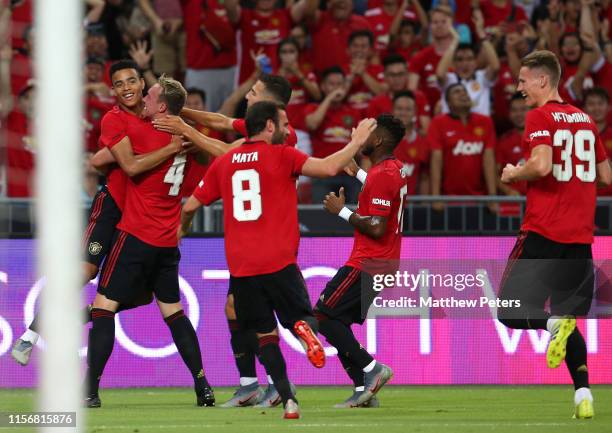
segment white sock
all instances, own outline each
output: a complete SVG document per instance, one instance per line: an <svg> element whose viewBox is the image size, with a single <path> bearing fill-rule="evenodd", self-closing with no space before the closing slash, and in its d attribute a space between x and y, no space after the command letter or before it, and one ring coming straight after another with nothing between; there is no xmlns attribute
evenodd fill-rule
<svg viewBox="0 0 612 433"><path fill-rule="evenodd" d="M593 402L593 397L591 393L590 388L584 387L580 388L575 391L575 398L574 396L575 405L578 405L582 400L587 399L592 402Z"/></svg>
<svg viewBox="0 0 612 433"><path fill-rule="evenodd" d="M268 382L271 386L272 385L274 384L273 380L270 375L267 375Z"/></svg>
<svg viewBox="0 0 612 433"><path fill-rule="evenodd" d="M240 377L240 386L247 386L258 382L258 378L256 377Z"/></svg>
<svg viewBox="0 0 612 433"><path fill-rule="evenodd" d="M363 392L365 390L365 386L357 386L359 387L355 387L355 391L358 392Z"/></svg>
<svg viewBox="0 0 612 433"><path fill-rule="evenodd" d="M372 362L365 367L363 368L363 372L367 373L371 372L374 368L376 364L376 362L374 359Z"/></svg>
<svg viewBox="0 0 612 433"><path fill-rule="evenodd" d="M547 324L546 326L548 331L552 334L556 331L558 327L558 323L561 318L562 317L556 316L552 316L547 320Z"/></svg>
<svg viewBox="0 0 612 433"><path fill-rule="evenodd" d="M39 335L35 332L29 329L28 328L20 338L25 341L27 341L33 344L34 345L36 344L39 338Z"/></svg>

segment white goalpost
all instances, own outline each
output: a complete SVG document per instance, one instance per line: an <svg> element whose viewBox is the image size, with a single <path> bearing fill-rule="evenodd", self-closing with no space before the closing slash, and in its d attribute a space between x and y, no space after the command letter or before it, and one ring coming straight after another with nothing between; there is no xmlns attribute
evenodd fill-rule
<svg viewBox="0 0 612 433"><path fill-rule="evenodd" d="M37 82L36 112L35 121L37 149L36 157L37 223L39 273L46 277L46 284L41 294L42 334L46 342L40 374L38 410L48 412L76 412L77 427L41 427L41 431L78 433L84 425L82 406L81 369L78 351L81 344L82 321L80 317L82 267L81 263L82 209L80 201L82 184L82 50L83 0L36 1L34 8L35 50L35 75Z"/></svg>

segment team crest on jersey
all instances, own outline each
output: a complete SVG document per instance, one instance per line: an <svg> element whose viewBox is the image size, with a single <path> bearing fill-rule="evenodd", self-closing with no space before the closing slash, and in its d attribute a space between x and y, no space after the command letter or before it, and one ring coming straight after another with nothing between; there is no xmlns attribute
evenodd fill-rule
<svg viewBox="0 0 612 433"><path fill-rule="evenodd" d="M478 92L480 89L480 84L476 81L474 81L471 86L473 92Z"/></svg>
<svg viewBox="0 0 612 433"><path fill-rule="evenodd" d="M605 145L608 149L612 149L612 140L606 140Z"/></svg>
<svg viewBox="0 0 612 433"><path fill-rule="evenodd" d="M102 245L97 242L91 242L88 247L88 250L89 254L94 255L94 256L99 254L102 250Z"/></svg>
<svg viewBox="0 0 612 433"><path fill-rule="evenodd" d="M352 116L348 115L347 115L343 117L343 123L346 125L344 126L350 127L354 124L354 120Z"/></svg>
<svg viewBox="0 0 612 433"><path fill-rule="evenodd" d="M280 23L278 18L272 18L271 20L271 24L274 26L278 26Z"/></svg>
<svg viewBox="0 0 612 433"><path fill-rule="evenodd" d="M484 135L484 129L481 127L476 127L474 130L474 134L479 137Z"/></svg>
<svg viewBox="0 0 612 433"><path fill-rule="evenodd" d="M411 158L415 158L417 154L417 151L414 147L409 149L408 153Z"/></svg>

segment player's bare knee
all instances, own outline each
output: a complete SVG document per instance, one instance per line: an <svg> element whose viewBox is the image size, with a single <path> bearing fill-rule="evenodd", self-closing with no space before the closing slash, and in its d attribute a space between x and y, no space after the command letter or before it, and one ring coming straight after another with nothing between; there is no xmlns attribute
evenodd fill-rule
<svg viewBox="0 0 612 433"><path fill-rule="evenodd" d="M226 318L229 320L236 320L237 318L234 305L234 298L232 294L228 295L226 300L225 309Z"/></svg>
<svg viewBox="0 0 612 433"><path fill-rule="evenodd" d="M277 327L270 332L259 333L258 331L256 334L257 338L260 339L264 337L271 336L279 336L278 329Z"/></svg>
<svg viewBox="0 0 612 433"><path fill-rule="evenodd" d="M157 299L157 303L161 313L164 318L166 318L184 309L180 302L174 303L165 303L158 300Z"/></svg>
<svg viewBox="0 0 612 433"><path fill-rule="evenodd" d="M109 311L116 312L119 306L118 302L114 301L99 293L97 293L92 306L93 308L102 309Z"/></svg>

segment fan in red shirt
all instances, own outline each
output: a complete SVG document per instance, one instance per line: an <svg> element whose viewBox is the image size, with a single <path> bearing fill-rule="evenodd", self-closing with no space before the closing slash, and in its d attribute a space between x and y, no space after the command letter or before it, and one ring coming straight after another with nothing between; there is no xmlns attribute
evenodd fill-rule
<svg viewBox="0 0 612 433"><path fill-rule="evenodd" d="M522 93L515 93L510 102L509 115L513 128L504 134L500 139L495 150L497 165L497 172L501 173L502 168L509 164L516 165L520 165L524 163L524 150L522 146L522 142L525 125L525 120L528 110ZM525 195L527 190L527 183L523 181L508 185L498 181L498 188L501 193L512 196Z"/></svg>
<svg viewBox="0 0 612 433"><path fill-rule="evenodd" d="M441 96L436 75L436 69L443 53L451 46L452 40L451 28L453 24L452 18L452 14L449 8L444 6L438 6L430 12L431 21L430 26L431 37L432 37L431 45L423 49L413 56L409 64L409 89L413 91L421 89L426 95L432 110L434 110Z"/></svg>
<svg viewBox="0 0 612 433"><path fill-rule="evenodd" d="M19 93L16 106L8 115L6 119L6 125L2 134L3 138L6 139L7 152L6 156L7 174L7 189L6 193L8 197L30 197L34 195L34 168L36 148L32 129L33 125L34 108L33 104L35 88L32 82L24 87Z"/></svg>
<svg viewBox="0 0 612 433"><path fill-rule="evenodd" d="M612 182L612 172L595 123L591 117L577 108L561 101L558 89L562 66L555 54L549 51L534 51L521 60L518 90L525 95L527 105L534 108L527 114L523 142L527 161L521 167L510 164L503 168L501 182L528 181L526 210L517 242L509 260L498 297L507 305L498 309L498 319L509 328L548 330L551 335L546 355L548 368L557 368L565 359L574 387L575 419L593 418L593 398L589 386L586 344L576 324L576 316L587 316L591 305L595 285L591 246L593 239L597 184L608 187Z"/></svg>
<svg viewBox="0 0 612 433"><path fill-rule="evenodd" d="M327 4L327 11L315 10L306 12L306 18L311 29L313 53L317 53L314 57L314 71L319 75L328 68L337 65L345 65L350 63L350 57L346 49L350 34L358 30L371 30L370 24L364 17L354 14L352 0L330 0Z"/></svg>
<svg viewBox="0 0 612 433"><path fill-rule="evenodd" d="M434 117L430 125L427 137L431 148L431 182L433 195L496 195L496 179L494 150L496 141L494 127L490 117L471 112L471 100L464 86L458 82L446 88L445 96L450 112ZM490 211L496 211L495 203L489 203ZM436 204L436 210L440 209L440 205Z"/></svg>
<svg viewBox="0 0 612 433"><path fill-rule="evenodd" d="M586 90L584 96L584 111L589 114L595 123L605 150L609 160L612 156L612 127L610 127L609 118L610 105L608 92L604 88L598 87ZM612 187L607 187L597 189L598 195L605 196L612 196Z"/></svg>
<svg viewBox="0 0 612 433"><path fill-rule="evenodd" d="M390 41L387 49L384 53L383 58L390 54L400 54L408 63L416 53L423 49L423 39L421 35L423 32L417 33L417 24L413 21L405 19L401 21L400 25L395 32L390 34ZM393 27L391 31L395 30Z"/></svg>
<svg viewBox="0 0 612 433"><path fill-rule="evenodd" d="M334 191L325 196L324 205L329 212L346 220L355 228L353 249L347 262L327 284L316 305L315 310L319 323L320 331L338 352L340 361L355 385L355 392L346 400L334 407L358 407L373 404L372 399L392 376L391 368L376 361L356 339L350 327L356 323L363 324L367 315L367 310L377 294L373 278L397 271L400 255L405 196L407 192L406 170L400 161L394 158L393 153L405 133L402 122L388 113L377 117L377 127L361 152L372 160L373 165L365 177L360 173L359 178L364 184L359 197L359 205L355 213L345 207L344 192L341 188L337 197Z"/></svg>
<svg viewBox="0 0 612 433"><path fill-rule="evenodd" d="M353 108L345 101L346 93L346 81L342 68L336 67L324 71L321 84L321 90L325 96L320 104L310 104L305 107L304 112L306 126L311 135L312 149L312 155L319 158L327 157L342 148L350 141L352 128L356 127L362 114ZM327 179L312 179L312 200L317 203L331 190L337 190L342 186L346 188L348 200L352 202L356 201L359 188L358 183L352 178L344 174Z"/></svg>
<svg viewBox="0 0 612 433"><path fill-rule="evenodd" d="M255 69L254 61L250 53L262 54L267 56L271 62L272 69L276 69L278 65L277 52L278 46L282 40L289 36L292 24L301 21L308 6L307 0L300 0L296 2L289 8L276 9L276 0L256 0L254 9L242 8L237 0L226 0L224 4L230 21L241 34L241 53L239 83L246 81L251 75Z"/></svg>
<svg viewBox="0 0 612 433"><path fill-rule="evenodd" d="M516 23L528 20L525 10L519 6L516 6L512 0L485 0L479 2L479 6L485 21L485 27L487 28L487 32L496 34L500 32L499 27L506 22Z"/></svg>
<svg viewBox="0 0 612 433"><path fill-rule="evenodd" d="M230 286L238 319L244 328L257 332L260 358L271 376L285 407L285 418L300 418L297 402L289 383L283 358L279 348L276 315L285 328L292 330L305 346L308 359L317 367L322 367L326 361L323 347L315 335L317 325L301 274L296 264L299 236L297 217L297 194L294 182L300 174L311 176L327 176L335 174L348 164L366 140L376 123L371 119L362 122L355 131L351 143L338 152L324 159L311 158L292 147L273 145L284 143L289 132L286 113L275 102L263 101L252 105L247 111L246 122L248 141L215 160L203 181L184 206L179 236L187 232L196 211L203 205L209 205L219 199L223 199L226 254L231 277Z"/></svg>
<svg viewBox="0 0 612 433"><path fill-rule="evenodd" d="M303 111L308 102L320 100L321 94L316 77L308 65L301 64L299 54L300 54L299 45L296 39L291 37L282 41L279 45L278 49L279 67L274 74L285 77L291 85L291 98L286 107L288 117L296 128L303 130L306 128L303 120Z"/></svg>
<svg viewBox="0 0 612 433"><path fill-rule="evenodd" d="M85 116L87 121L86 130L86 149L91 152L95 152L98 148L98 142L100 135L101 118L114 106L115 99L111 94L111 88L105 83L104 76L105 64L102 59L94 58L88 58L85 68L85 74L86 80L85 89Z"/></svg>
<svg viewBox="0 0 612 433"><path fill-rule="evenodd" d="M390 34L393 23L397 28L402 20L406 20L417 21L417 11L419 14L419 18L424 17L427 23L426 15L418 1L413 1L411 7L408 9L409 1L398 2L397 0L383 0L381 7L371 7L365 12L364 16L368 21L375 37L375 49L380 52L384 52L388 48L390 41Z"/></svg>
<svg viewBox="0 0 612 433"><path fill-rule="evenodd" d="M367 117L374 118L383 113L389 113L392 111L393 97L396 93L406 90L408 86L408 78L407 65L405 59L401 56L397 54L391 54L383 59L384 73L385 83L387 87L387 92L374 97L370 102L367 111ZM417 110L416 115L416 122L418 129L426 131L431 120L431 107L428 102L427 98L423 92L416 90L413 94L416 101Z"/></svg>
<svg viewBox="0 0 612 433"><path fill-rule="evenodd" d="M33 77L32 55L34 47L34 42L32 32L32 27L28 25L24 30L22 43L20 48L14 51L10 64L11 90L13 95L17 95L27 84Z"/></svg>
<svg viewBox="0 0 612 433"><path fill-rule="evenodd" d="M183 148L180 138L156 130L147 119L137 119L129 124L126 131L129 140L123 139L111 147L112 154L121 166L125 167L133 154L148 154L170 149L160 164L128 180L125 205L108 260L105 261L92 311L93 326L89 336L89 344L87 382L88 407L97 407L101 405L98 392L100 378L113 349L114 331L114 315L121 303L133 303L143 291L149 290L154 292L160 311L171 332L175 344L193 378L198 406L214 406L215 401L213 392L204 374L197 335L190 321L185 315L180 301L178 268L180 257L176 232L180 221L181 193L187 159L185 153L175 154ZM178 114L183 106L186 98L186 91L179 82L162 76L144 98L143 117L160 117L167 113Z"/></svg>
<svg viewBox="0 0 612 433"><path fill-rule="evenodd" d="M371 99L384 91L383 79L384 81L383 67L378 63L372 63L375 53L373 48L374 38L373 34L368 30L359 30L352 33L349 37L349 45L348 50L350 58L350 62L344 65L343 68L347 78L347 83L348 91L347 102L351 107L364 113Z"/></svg>
<svg viewBox="0 0 612 433"><path fill-rule="evenodd" d="M228 18L222 0L181 0L183 11L183 20L186 38L186 69L185 82L188 87L195 87L203 89L208 96L210 109L217 110L232 91L234 86L236 58L236 45L235 32Z"/></svg>
<svg viewBox="0 0 612 433"><path fill-rule="evenodd" d="M408 189L407 195L424 194L428 194L430 190L429 181L429 162L430 154L429 145L424 137L418 132L415 121L416 107L416 100L413 93L409 91L396 92L393 102L393 115L400 120L405 128L405 134L393 153L396 158L403 163Z"/></svg>

